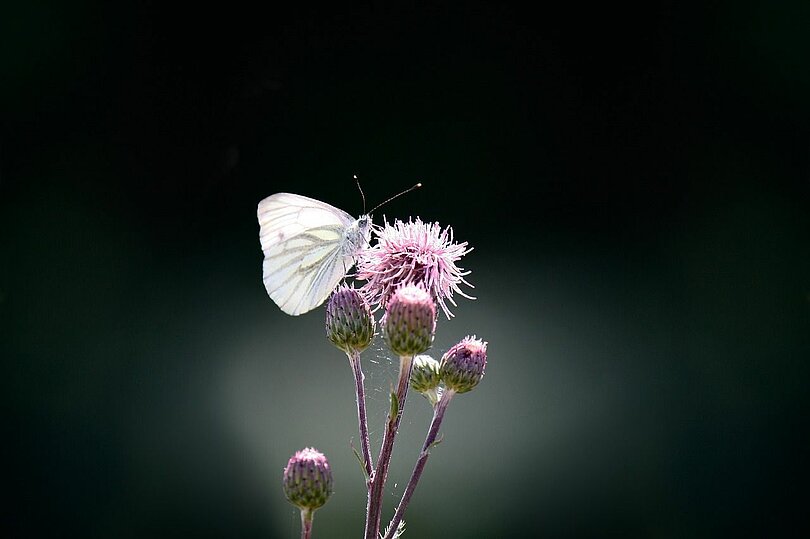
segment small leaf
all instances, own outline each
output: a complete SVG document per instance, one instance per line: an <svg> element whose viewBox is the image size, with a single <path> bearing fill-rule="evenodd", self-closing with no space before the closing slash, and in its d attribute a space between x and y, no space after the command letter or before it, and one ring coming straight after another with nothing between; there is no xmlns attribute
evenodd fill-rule
<svg viewBox="0 0 810 539"><path fill-rule="evenodd" d="M391 395L391 404L390 417L392 421L398 416L399 405L396 393L395 394L392 390Z"/></svg>
<svg viewBox="0 0 810 539"><path fill-rule="evenodd" d="M401 519L397 526L396 530L392 536L392 539L396 539L400 537L404 534L405 528L405 521ZM390 522L388 526L385 530L385 534L380 534L380 538L387 537L390 531Z"/></svg>
<svg viewBox="0 0 810 539"><path fill-rule="evenodd" d="M443 440L443 433L438 439L431 443L428 449L432 449L433 448L440 444Z"/></svg>
<svg viewBox="0 0 810 539"><path fill-rule="evenodd" d="M364 460L353 444L353 440L350 441L350 446L352 450L360 465L361 469L366 481L368 481L369 477L366 471Z"/></svg>

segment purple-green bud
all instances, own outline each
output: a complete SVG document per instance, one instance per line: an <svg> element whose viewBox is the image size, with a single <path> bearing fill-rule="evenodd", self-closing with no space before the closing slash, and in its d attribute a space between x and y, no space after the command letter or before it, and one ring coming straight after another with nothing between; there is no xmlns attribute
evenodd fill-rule
<svg viewBox="0 0 810 539"><path fill-rule="evenodd" d="M484 375L487 358L486 348L488 343L473 336L468 336L449 349L442 357L440 371L441 377L447 389L459 393L464 393L473 389L480 381Z"/></svg>
<svg viewBox="0 0 810 539"><path fill-rule="evenodd" d="M440 362L428 355L416 355L413 360L413 366L410 379L411 388L424 396L434 405L438 402L439 394L439 385L441 381L440 374Z"/></svg>
<svg viewBox="0 0 810 539"><path fill-rule="evenodd" d="M302 509L314 510L324 505L332 492L333 486L333 478L329 464L325 456L314 448L306 448L295 453L289 460L283 474L283 490L288 500L293 504Z"/></svg>
<svg viewBox="0 0 810 539"><path fill-rule="evenodd" d="M422 353L429 349L433 341L436 325L436 306L430 295L422 286L410 284L402 286L395 291L388 303L383 322L383 335L388 346L394 353L400 356L411 356Z"/></svg>
<svg viewBox="0 0 810 539"><path fill-rule="evenodd" d="M373 340L375 323L370 307L360 292L344 284L331 295L326 308L326 331L328 339L337 347L347 353L361 352L367 348Z"/></svg>

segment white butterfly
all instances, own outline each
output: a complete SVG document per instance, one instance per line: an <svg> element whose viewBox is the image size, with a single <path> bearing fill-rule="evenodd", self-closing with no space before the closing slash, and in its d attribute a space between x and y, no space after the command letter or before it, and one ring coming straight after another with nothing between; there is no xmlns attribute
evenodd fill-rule
<svg viewBox="0 0 810 539"><path fill-rule="evenodd" d="M286 193L279 193L267 197L259 203L257 213L260 229L260 241L264 255L263 270L263 281L268 294L285 314L296 315L306 313L323 303L355 263L357 254L370 243L372 224L371 216L367 214L355 219L347 213L326 203L304 196Z"/></svg>

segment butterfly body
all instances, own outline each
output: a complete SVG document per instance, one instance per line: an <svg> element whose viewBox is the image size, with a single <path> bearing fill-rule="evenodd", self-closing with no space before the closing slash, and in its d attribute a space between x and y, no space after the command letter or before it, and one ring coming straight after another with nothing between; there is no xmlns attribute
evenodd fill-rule
<svg viewBox="0 0 810 539"><path fill-rule="evenodd" d="M260 229L260 241L264 255L263 270L263 281L268 294L285 313L298 316L322 304L355 263L357 255L369 244L373 222L368 214L356 219L347 213L326 203L304 196L287 193L277 193L266 198L259 203L257 213Z"/></svg>

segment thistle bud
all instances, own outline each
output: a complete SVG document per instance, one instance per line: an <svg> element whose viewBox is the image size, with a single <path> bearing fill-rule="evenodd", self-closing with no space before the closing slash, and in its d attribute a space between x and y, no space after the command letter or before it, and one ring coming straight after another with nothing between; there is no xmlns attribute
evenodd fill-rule
<svg viewBox="0 0 810 539"><path fill-rule="evenodd" d="M422 286L409 284L402 286L396 290L387 305L387 309L382 323L384 337L387 344L394 353L400 356L411 356L422 353L429 349L432 344L436 326L436 306L428 292Z"/></svg>
<svg viewBox="0 0 810 539"><path fill-rule="evenodd" d="M360 292L344 284L331 295L326 308L326 331L328 339L337 347L347 353L361 352L367 348L373 340L375 322L369 306Z"/></svg>
<svg viewBox="0 0 810 539"><path fill-rule="evenodd" d="M283 474L283 491L290 502L303 510L314 510L324 505L332 492L333 480L329 464L325 456L313 448L306 448L295 453L289 460Z"/></svg>
<svg viewBox="0 0 810 539"><path fill-rule="evenodd" d="M438 401L439 396L440 372L440 362L427 355L416 355L413 360L413 366L410 379L411 388L425 396L434 406Z"/></svg>
<svg viewBox="0 0 810 539"><path fill-rule="evenodd" d="M484 374L487 358L487 342L478 339L474 336L468 336L449 349L442 357L440 371L441 377L447 389L459 393L464 393L473 389L480 381Z"/></svg>

